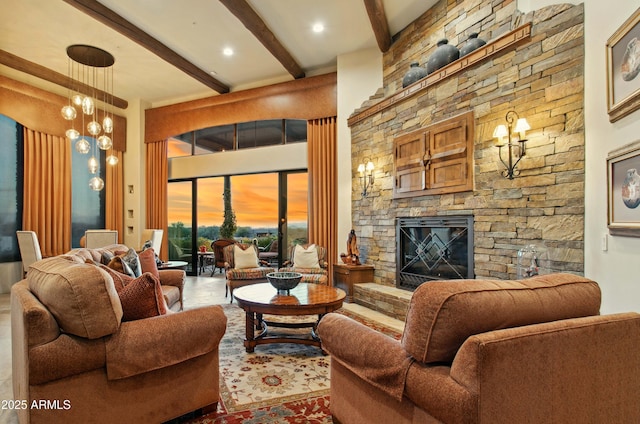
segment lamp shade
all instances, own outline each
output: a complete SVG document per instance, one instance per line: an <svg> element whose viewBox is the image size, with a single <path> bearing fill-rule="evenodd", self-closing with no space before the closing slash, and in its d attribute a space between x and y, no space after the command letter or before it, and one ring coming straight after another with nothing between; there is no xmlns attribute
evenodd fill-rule
<svg viewBox="0 0 640 424"><path fill-rule="evenodd" d="M516 132L523 134L528 130L532 129L531 128L526 119L527 118L519 118L516 123L514 130Z"/></svg>
<svg viewBox="0 0 640 424"><path fill-rule="evenodd" d="M501 124L495 128L493 135L494 138L502 138L508 136L508 131L505 125Z"/></svg>

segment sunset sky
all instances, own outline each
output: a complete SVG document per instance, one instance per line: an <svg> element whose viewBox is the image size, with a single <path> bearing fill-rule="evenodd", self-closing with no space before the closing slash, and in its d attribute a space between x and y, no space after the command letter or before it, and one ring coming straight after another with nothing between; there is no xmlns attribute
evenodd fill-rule
<svg viewBox="0 0 640 424"><path fill-rule="evenodd" d="M231 176L232 206L236 214L237 226L242 227L276 227L278 216L278 173L262 174L235 176ZM223 186L224 182L222 176L213 178L199 178L198 183L198 196L197 205L199 226L221 225L223 220ZM288 181L288 223L299 223L307 221L307 173L289 174ZM191 222L191 182L180 182L168 184L169 224L180 221L189 226Z"/></svg>

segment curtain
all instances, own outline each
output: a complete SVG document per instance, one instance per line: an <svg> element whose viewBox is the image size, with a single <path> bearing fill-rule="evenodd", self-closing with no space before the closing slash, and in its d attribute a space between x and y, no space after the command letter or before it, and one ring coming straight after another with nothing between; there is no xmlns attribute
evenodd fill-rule
<svg viewBox="0 0 640 424"><path fill-rule="evenodd" d="M71 146L65 137L54 136L25 128L24 128L24 204L22 229L33 231L37 234L43 257L62 254L71 249L71 204L72 200L71 177Z"/></svg>
<svg viewBox="0 0 640 424"><path fill-rule="evenodd" d="M112 149L110 153L118 158L118 163L114 166L106 164L105 199L105 229L118 230L118 242L123 244L124 240L124 175L123 152Z"/></svg>
<svg viewBox="0 0 640 424"><path fill-rule="evenodd" d="M166 139L161 141L146 143L146 228L157 229L164 229L161 252L161 259L166 261L168 258L168 202L167 197L168 177L168 143Z"/></svg>
<svg viewBox="0 0 640 424"><path fill-rule="evenodd" d="M337 223L337 142L336 117L330 117L321 119L309 120L307 126L308 169L309 181L309 242L326 247L327 253L329 280L332 286L333 264L338 255L336 237Z"/></svg>

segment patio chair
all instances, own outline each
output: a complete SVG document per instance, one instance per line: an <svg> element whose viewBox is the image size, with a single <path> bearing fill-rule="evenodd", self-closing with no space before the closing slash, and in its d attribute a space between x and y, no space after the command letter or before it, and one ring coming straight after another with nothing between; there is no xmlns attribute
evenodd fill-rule
<svg viewBox="0 0 640 424"><path fill-rule="evenodd" d="M278 248L278 240L276 239L269 244L265 250L259 252L259 259L266 261L270 264L277 263L279 257Z"/></svg>

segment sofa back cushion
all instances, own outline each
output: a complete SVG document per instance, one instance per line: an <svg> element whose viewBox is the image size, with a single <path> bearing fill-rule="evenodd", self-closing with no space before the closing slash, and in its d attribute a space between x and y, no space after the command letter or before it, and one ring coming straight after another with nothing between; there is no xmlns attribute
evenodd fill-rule
<svg viewBox="0 0 640 424"><path fill-rule="evenodd" d="M96 266L84 263L78 263L63 256L59 256L43 260L33 265L27 278L29 288L40 301L52 313L61 329L68 333L85 338L94 339L115 333L118 329L122 318L122 308L112 278L103 270Z"/></svg>
<svg viewBox="0 0 640 424"><path fill-rule="evenodd" d="M598 315L601 301L600 289L596 282L573 274L550 274L517 281L501 280L456 280L424 283L414 291L407 314L402 344L411 356L422 363L451 363L460 347L469 336L500 329L593 315Z"/></svg>

